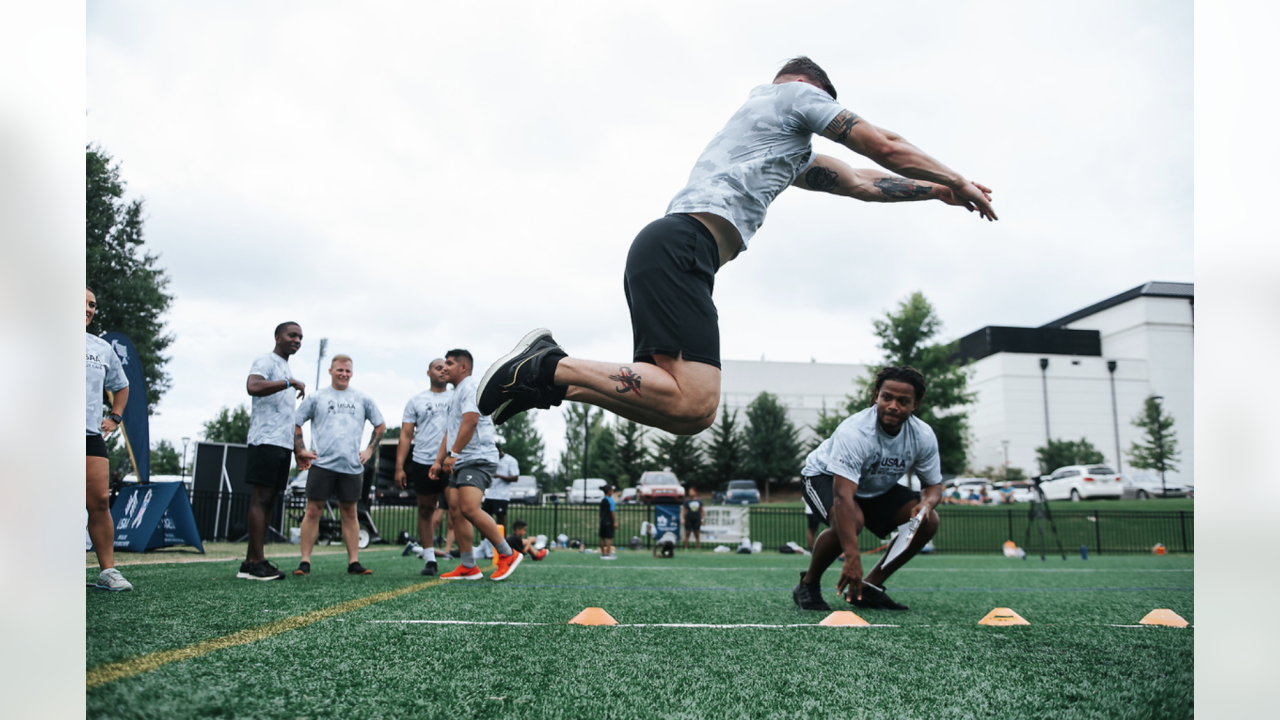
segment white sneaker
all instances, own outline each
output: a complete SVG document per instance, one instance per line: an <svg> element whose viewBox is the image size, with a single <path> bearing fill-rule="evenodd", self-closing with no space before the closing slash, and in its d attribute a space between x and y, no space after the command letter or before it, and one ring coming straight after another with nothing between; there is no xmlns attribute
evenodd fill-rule
<svg viewBox="0 0 1280 720"><path fill-rule="evenodd" d="M124 579L120 572L115 568L111 568L102 571L99 576L95 587L102 589L113 591L125 591L132 590L133 586L128 581Z"/></svg>
<svg viewBox="0 0 1280 720"><path fill-rule="evenodd" d="M604 560L616 560L617 556L614 554L610 554L608 555L601 555L601 559Z"/></svg>

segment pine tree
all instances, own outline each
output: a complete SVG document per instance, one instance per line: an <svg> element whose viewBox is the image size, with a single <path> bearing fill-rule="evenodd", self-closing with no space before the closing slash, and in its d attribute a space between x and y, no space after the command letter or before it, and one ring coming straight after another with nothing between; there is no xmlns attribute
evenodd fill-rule
<svg viewBox="0 0 1280 720"><path fill-rule="evenodd" d="M245 405L241 405L232 410L224 406L215 418L204 423L204 439L208 442L243 444L247 442L251 417Z"/></svg>
<svg viewBox="0 0 1280 720"><path fill-rule="evenodd" d="M1132 443L1127 453L1131 465L1136 468L1156 470L1161 472L1176 471L1180 455L1176 435L1173 429L1174 419L1164 411L1157 396L1149 396L1144 401L1143 407L1139 414L1132 420L1132 424L1143 431L1143 439Z"/></svg>
<svg viewBox="0 0 1280 720"><path fill-rule="evenodd" d="M738 424L738 412L722 410L716 424L709 430L704 450L705 460L703 477L698 480L699 485L712 488L741 476L746 459L745 441L741 429Z"/></svg>
<svg viewBox="0 0 1280 720"><path fill-rule="evenodd" d="M514 416L506 421L501 427L499 431L504 440L503 451L515 458L522 474L535 476L540 480L545 480L546 474L544 459L544 442L534 422L532 415L538 411L532 410Z"/></svg>
<svg viewBox="0 0 1280 720"><path fill-rule="evenodd" d="M767 392L762 392L747 406L747 425L744 432L746 455L745 469L748 476L764 484L766 498L771 483L784 482L799 475L801 469L802 451L798 430L788 418L786 409L775 396Z"/></svg>
<svg viewBox="0 0 1280 720"><path fill-rule="evenodd" d="M621 471L618 478L619 487L632 487L643 472L654 469L654 465L651 452L646 441L648 427L627 419L620 419L616 428L618 461Z"/></svg>

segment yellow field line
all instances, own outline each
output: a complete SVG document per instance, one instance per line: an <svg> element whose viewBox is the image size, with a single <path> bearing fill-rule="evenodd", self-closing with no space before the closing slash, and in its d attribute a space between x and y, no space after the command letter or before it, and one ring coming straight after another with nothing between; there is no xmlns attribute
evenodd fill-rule
<svg viewBox="0 0 1280 720"><path fill-rule="evenodd" d="M185 647L152 653L98 666L87 671L87 690L112 682L154 670L166 664L193 659L215 651L255 642L374 604L439 585L445 581L440 578L364 597L277 621Z"/></svg>

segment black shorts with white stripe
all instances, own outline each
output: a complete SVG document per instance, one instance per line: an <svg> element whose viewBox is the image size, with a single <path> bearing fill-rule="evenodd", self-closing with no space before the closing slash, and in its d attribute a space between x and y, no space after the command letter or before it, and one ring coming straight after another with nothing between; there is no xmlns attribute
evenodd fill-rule
<svg viewBox="0 0 1280 720"><path fill-rule="evenodd" d="M878 496L867 498L855 495L855 500L862 511L865 527L878 537L885 538L898 527L894 517L904 505L917 503L921 497L919 492L913 491L902 485L895 484L886 492ZM830 512L832 506L834 479L829 473L804 477L803 495L806 503L813 511L814 515L829 526L831 525Z"/></svg>

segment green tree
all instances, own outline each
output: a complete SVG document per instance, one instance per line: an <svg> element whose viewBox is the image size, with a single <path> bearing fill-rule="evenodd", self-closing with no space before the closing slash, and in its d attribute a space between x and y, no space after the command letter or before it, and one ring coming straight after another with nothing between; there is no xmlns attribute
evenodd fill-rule
<svg viewBox="0 0 1280 720"><path fill-rule="evenodd" d="M852 413L838 409L828 411L825 405L819 411L818 421L809 427L815 435L806 446L807 452L815 449L826 439L830 437L841 423L851 415ZM849 398L849 408L853 405L852 398Z"/></svg>
<svg viewBox="0 0 1280 720"><path fill-rule="evenodd" d="M1037 447L1035 451L1040 467L1040 474L1048 474L1057 468L1069 465L1075 465L1096 464L1106 462L1103 454L1084 437L1078 441L1049 439L1045 446Z"/></svg>
<svg viewBox="0 0 1280 720"><path fill-rule="evenodd" d="M245 405L241 405L232 410L224 406L215 418L204 423L204 439L209 442L245 444L247 442L250 423L250 414Z"/></svg>
<svg viewBox="0 0 1280 720"><path fill-rule="evenodd" d="M744 467L748 476L764 484L766 497L771 483L784 482L800 473L802 458L802 451L798 430L788 417L786 409L775 396L767 392L762 392L746 407L747 424L743 434L746 453Z"/></svg>
<svg viewBox="0 0 1280 720"><path fill-rule="evenodd" d="M170 281L165 271L157 266L158 257L144 250L142 199L124 202L125 183L120 178L119 167L105 151L89 146L86 153L87 186L86 199L86 283L95 293L99 309L86 331L97 336L107 331L118 331L128 336L136 348L147 384L147 403L151 412L170 385L170 378L165 368L169 358L163 353L173 341L173 336L165 333L162 318L173 300L167 289Z"/></svg>
<svg viewBox="0 0 1280 720"><path fill-rule="evenodd" d="M896 311L887 313L885 319L873 321L874 334L880 339L879 347L884 353L883 363L869 367L867 377L856 382L857 390L846 408L851 415L875 402L871 395L875 376L885 365L910 366L920 371L926 380L927 391L924 400L913 414L933 428L938 440L941 470L944 474L961 473L966 466L968 442L968 414L960 409L974 401L975 395L968 391L968 381L971 373L955 355L958 343L929 343L942 330L942 323L934 308L918 290L900 303Z"/></svg>
<svg viewBox="0 0 1280 720"><path fill-rule="evenodd" d="M1130 463L1134 468L1157 470L1161 472L1178 470L1176 463L1180 460L1180 452L1173 427L1174 419L1166 413L1156 396L1148 396L1139 414L1132 420L1132 424L1143 431L1142 441L1133 441L1127 453Z"/></svg>
<svg viewBox="0 0 1280 720"><path fill-rule="evenodd" d="M653 469L654 463L646 439L648 427L627 419L620 419L616 429L618 462L621 470L618 480L619 485L623 487L632 487L643 472Z"/></svg>
<svg viewBox="0 0 1280 720"><path fill-rule="evenodd" d="M587 431L587 458L586 468L587 476L603 478L612 483L617 483L617 476L621 471L617 453L617 443L612 430L606 423L606 411L579 403L570 403L565 411L565 447L560 456L560 472L566 484L573 479L583 477L584 427Z"/></svg>
<svg viewBox="0 0 1280 720"><path fill-rule="evenodd" d="M695 481L700 476L704 469L702 450L696 436L684 435L669 435L664 433L654 441L655 459L659 466L674 473L682 484L688 484Z"/></svg>
<svg viewBox="0 0 1280 720"><path fill-rule="evenodd" d="M129 455L127 446L120 432L110 434L106 441L108 450L109 468L111 475L122 477L134 471Z"/></svg>
<svg viewBox="0 0 1280 720"><path fill-rule="evenodd" d="M399 439L402 429L401 425L396 425L392 423L388 423L390 426L386 430L383 439Z"/></svg>
<svg viewBox="0 0 1280 720"><path fill-rule="evenodd" d="M181 457L170 441L162 439L150 450L150 474L155 475L181 475Z"/></svg>
<svg viewBox="0 0 1280 720"><path fill-rule="evenodd" d="M544 442L531 416L538 411L529 411L512 417L501 426L499 432L504 439L503 450L515 458L522 474L535 476L541 480L545 480L546 474L544 459Z"/></svg>
<svg viewBox="0 0 1280 720"><path fill-rule="evenodd" d="M705 445L704 453L706 458L703 474L699 484L713 489L720 484L741 476L746 457L745 441L738 423L738 412L722 410L716 424L710 429Z"/></svg>

